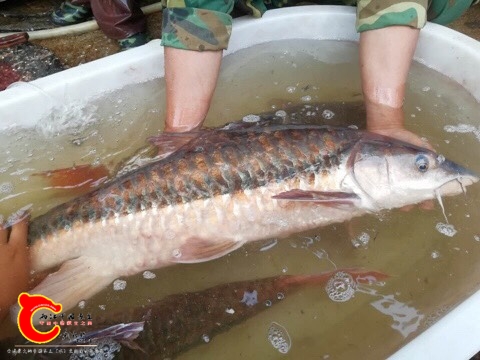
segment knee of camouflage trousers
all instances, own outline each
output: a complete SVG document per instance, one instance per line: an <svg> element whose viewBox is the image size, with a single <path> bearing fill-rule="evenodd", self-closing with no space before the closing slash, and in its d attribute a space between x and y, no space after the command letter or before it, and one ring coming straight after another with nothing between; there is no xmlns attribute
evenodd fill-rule
<svg viewBox="0 0 480 360"><path fill-rule="evenodd" d="M228 14L232 11L234 5L243 12L259 18L267 9L289 6L302 2L302 0L167 0L167 7L163 12L162 46L193 50L219 50L227 48L231 32L232 17ZM440 24L446 24L455 20L463 14L476 0L407 0L403 1L395 0L312 0L317 4L334 4L357 5L357 19L356 26L358 32L383 28L388 26L401 25L420 29L424 27L427 20Z"/></svg>
<svg viewBox="0 0 480 360"><path fill-rule="evenodd" d="M385 0L359 0L357 6L357 31L360 32L368 30L378 29L395 25L404 25L420 29L424 27L427 20L440 24L447 24L459 18L472 4L472 0L413 0L407 1Z"/></svg>
<svg viewBox="0 0 480 360"><path fill-rule="evenodd" d="M232 18L229 14L233 10L234 0L167 0L167 7L163 12L162 37L162 45L175 48L201 51L208 50L221 50L227 48L231 33L232 22Z"/></svg>

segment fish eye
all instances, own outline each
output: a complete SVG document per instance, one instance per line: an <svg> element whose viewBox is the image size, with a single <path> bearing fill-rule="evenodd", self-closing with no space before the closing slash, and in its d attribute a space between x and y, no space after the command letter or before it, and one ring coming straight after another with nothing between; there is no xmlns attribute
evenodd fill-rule
<svg viewBox="0 0 480 360"><path fill-rule="evenodd" d="M420 172L425 172L428 170L429 166L429 162L428 158L424 155L419 155L416 157L415 164L417 168Z"/></svg>

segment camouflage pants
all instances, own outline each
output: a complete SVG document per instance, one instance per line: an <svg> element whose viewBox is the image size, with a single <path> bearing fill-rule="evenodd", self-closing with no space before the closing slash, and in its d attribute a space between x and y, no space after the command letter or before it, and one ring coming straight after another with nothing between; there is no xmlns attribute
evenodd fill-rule
<svg viewBox="0 0 480 360"><path fill-rule="evenodd" d="M260 17L269 9L297 5L306 2L301 0L163 0L167 2L163 15L162 46L201 51L206 50L219 50L227 48L231 32L232 18L230 14L234 8L242 14L249 14L255 17ZM427 20L441 24L446 24L460 17L472 4L473 0L412 0L408 1L388 0L318 0L307 2L325 5L339 4L357 6L357 16L356 29L360 32L396 25L402 25L420 29L425 25Z"/></svg>

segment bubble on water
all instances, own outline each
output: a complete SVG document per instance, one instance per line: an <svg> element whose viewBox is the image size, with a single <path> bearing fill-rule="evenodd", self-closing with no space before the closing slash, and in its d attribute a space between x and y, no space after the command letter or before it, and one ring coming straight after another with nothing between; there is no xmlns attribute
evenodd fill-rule
<svg viewBox="0 0 480 360"><path fill-rule="evenodd" d="M268 330L268 339L274 348L283 354L287 354L291 347L291 340L290 336L285 328L281 325L275 322L272 322Z"/></svg>
<svg viewBox="0 0 480 360"><path fill-rule="evenodd" d="M106 305L100 304L102 305L98 305L98 307L102 310L106 310Z"/></svg>
<svg viewBox="0 0 480 360"><path fill-rule="evenodd" d="M436 224L436 230L444 235L448 236L449 237L453 237L455 234L456 236L457 231L454 227L454 226L450 224L445 224L440 222Z"/></svg>
<svg viewBox="0 0 480 360"><path fill-rule="evenodd" d="M148 279L152 279L156 278L156 274L152 273L154 272L148 271L144 271L143 274L143 278Z"/></svg>
<svg viewBox="0 0 480 360"><path fill-rule="evenodd" d="M368 233L364 232L363 232L351 240L353 245L355 248L359 248L361 247L365 248L367 247L370 240L370 236Z"/></svg>
<svg viewBox="0 0 480 360"><path fill-rule="evenodd" d="M270 300L266 300L264 303L266 307L268 307L272 306L272 301Z"/></svg>
<svg viewBox="0 0 480 360"><path fill-rule="evenodd" d="M431 257L434 259L436 259L440 257L440 253L438 251L434 250L433 252L432 250Z"/></svg>
<svg viewBox="0 0 480 360"><path fill-rule="evenodd" d="M461 124L457 125L445 125L444 128L445 131L451 133L457 132L458 133L467 133L472 132L477 129L476 128L475 126L466 124Z"/></svg>
<svg viewBox="0 0 480 360"><path fill-rule="evenodd" d="M206 343L209 343L210 342L210 338L207 334L203 334L202 336L202 340Z"/></svg>
<svg viewBox="0 0 480 360"><path fill-rule="evenodd" d="M428 86L424 86L422 89L423 92L427 92L430 91L431 88Z"/></svg>
<svg viewBox="0 0 480 360"><path fill-rule="evenodd" d="M302 97L301 96L301 100L304 102L308 102L312 100L311 96L310 95L306 95Z"/></svg>
<svg viewBox="0 0 480 360"><path fill-rule="evenodd" d="M65 134L77 135L83 132L88 127L97 121L96 115L97 111L97 107L90 104L76 102L73 104L63 105L53 108L51 113L43 117L37 123L36 130L44 134L45 137L54 136L60 133Z"/></svg>
<svg viewBox="0 0 480 360"><path fill-rule="evenodd" d="M282 273L287 273L288 269L288 267L284 267L283 269L282 267Z"/></svg>
<svg viewBox="0 0 480 360"><path fill-rule="evenodd" d="M294 86L288 86L286 89L287 92L290 93L294 93L296 91L296 87Z"/></svg>
<svg viewBox="0 0 480 360"><path fill-rule="evenodd" d="M420 106L417 106L414 108L418 110L416 111L422 111L422 108Z"/></svg>
<svg viewBox="0 0 480 360"><path fill-rule="evenodd" d="M225 312L229 314L234 314L235 312L236 311L232 308L227 308L226 307Z"/></svg>
<svg viewBox="0 0 480 360"><path fill-rule="evenodd" d="M242 121L248 123L252 123L260 121L260 116L252 114L250 114L243 117Z"/></svg>
<svg viewBox="0 0 480 360"><path fill-rule="evenodd" d="M441 164L442 163L446 160L445 156L444 156L441 154L440 153L437 157L437 161Z"/></svg>
<svg viewBox="0 0 480 360"><path fill-rule="evenodd" d="M174 249L172 252L172 256L175 258L180 258L182 255L181 251L179 250L181 249Z"/></svg>
<svg viewBox="0 0 480 360"><path fill-rule="evenodd" d="M480 242L480 235L474 235L474 240L478 242Z"/></svg>
<svg viewBox="0 0 480 360"><path fill-rule="evenodd" d="M356 287L356 283L351 275L343 271L339 271L332 276L327 283L325 289L329 297L332 301L339 302L345 302L351 299L354 295Z"/></svg>
<svg viewBox="0 0 480 360"><path fill-rule="evenodd" d="M239 302L244 303L249 307L251 307L257 304L258 302L258 294L256 290L255 290L251 292L245 291L242 300Z"/></svg>
<svg viewBox="0 0 480 360"><path fill-rule="evenodd" d="M328 120L332 119L335 115L336 114L332 111L327 109L322 112L322 117L327 120Z"/></svg>
<svg viewBox="0 0 480 360"><path fill-rule="evenodd" d="M13 191L14 187L12 183L10 182L4 182L0 184L0 193L3 194L9 194Z"/></svg>
<svg viewBox="0 0 480 360"><path fill-rule="evenodd" d="M284 299L285 297L286 296L282 293L281 292L277 293L277 299L280 300Z"/></svg>
<svg viewBox="0 0 480 360"><path fill-rule="evenodd" d="M120 291L125 290L127 283L125 280L122 280L118 279L113 282L113 289L116 291Z"/></svg>
<svg viewBox="0 0 480 360"><path fill-rule="evenodd" d="M286 111L282 110L279 110L275 112L275 115L279 117L285 118L287 115Z"/></svg>
<svg viewBox="0 0 480 360"><path fill-rule="evenodd" d="M78 303L78 307L81 309L84 309L86 304L86 301L83 300Z"/></svg>

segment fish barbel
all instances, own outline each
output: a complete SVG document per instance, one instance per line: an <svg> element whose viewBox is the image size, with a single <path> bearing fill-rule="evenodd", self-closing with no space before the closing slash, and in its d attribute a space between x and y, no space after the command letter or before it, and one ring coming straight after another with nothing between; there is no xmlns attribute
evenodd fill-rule
<svg viewBox="0 0 480 360"><path fill-rule="evenodd" d="M479 181L478 177L466 169L429 150L376 134L347 128L336 128L314 125L239 125L233 125L201 132L185 145L166 158L148 165L115 180L92 192L57 207L32 221L29 234L33 271L42 271L63 264L58 271L50 275L31 292L46 295L67 309L92 296L117 278L178 263L194 263L218 258L251 241L280 237L334 223L342 222L363 214L417 203L443 195L455 195L465 191L465 187Z"/></svg>

